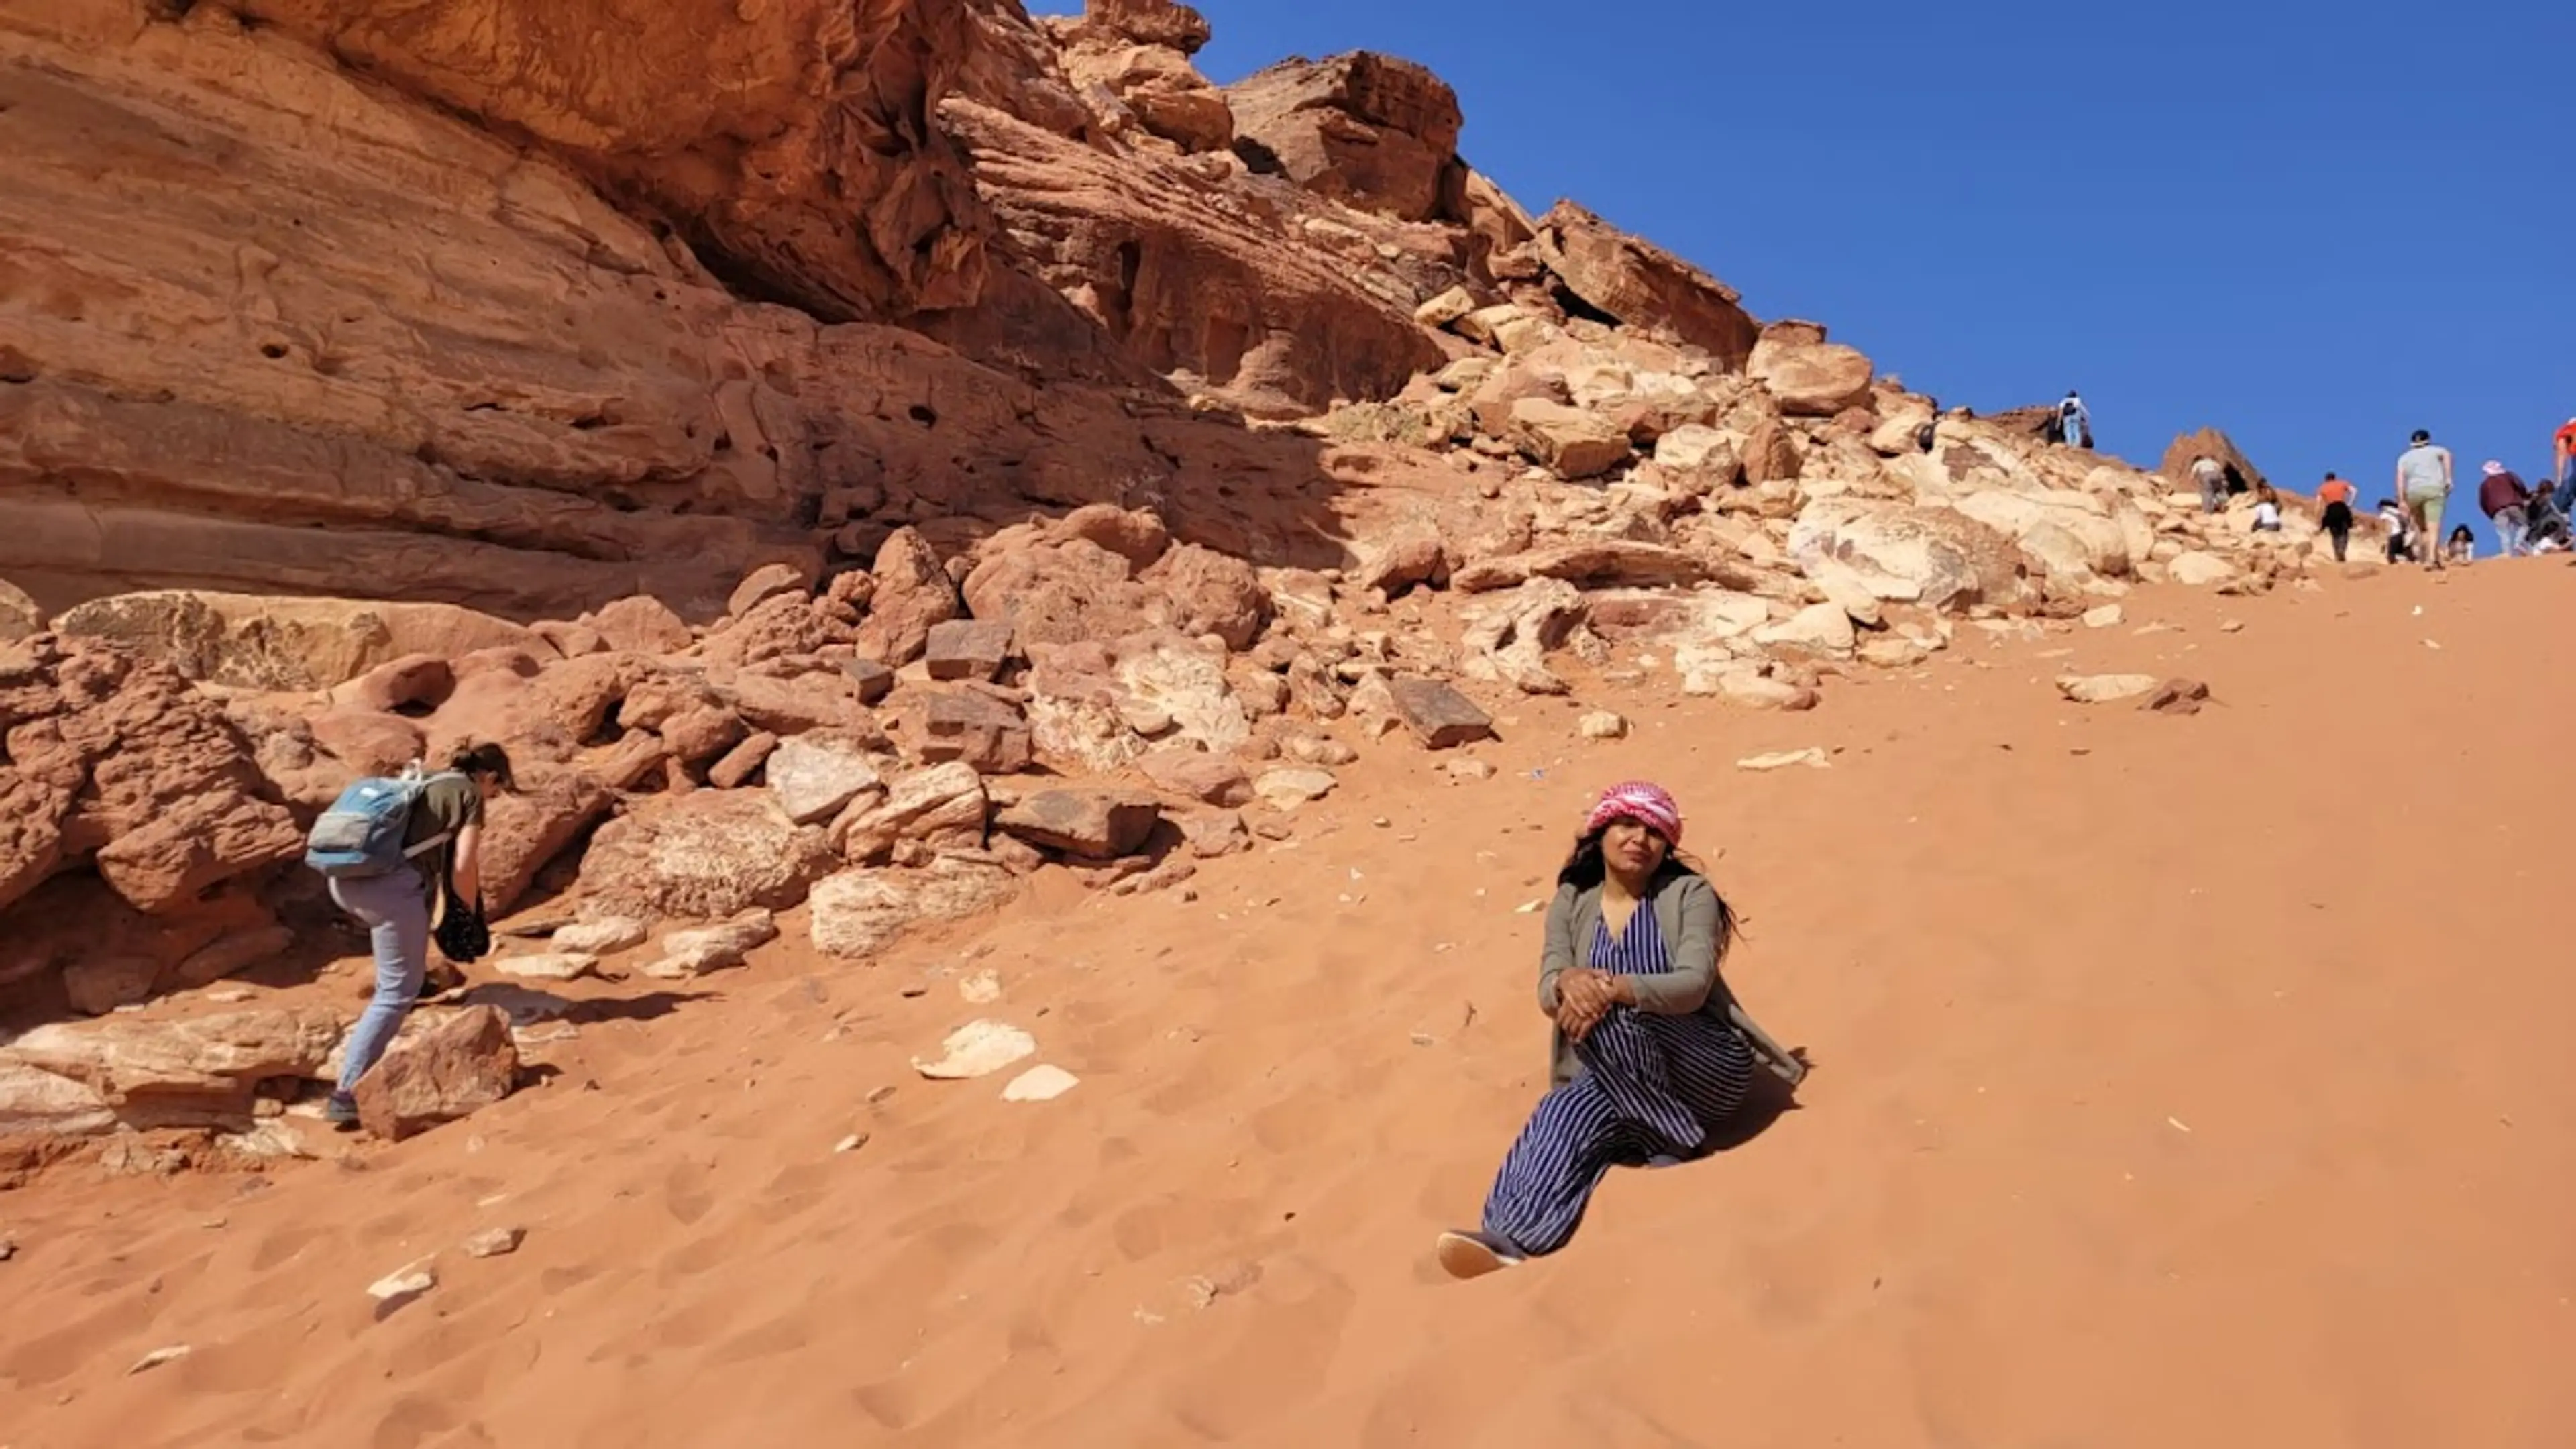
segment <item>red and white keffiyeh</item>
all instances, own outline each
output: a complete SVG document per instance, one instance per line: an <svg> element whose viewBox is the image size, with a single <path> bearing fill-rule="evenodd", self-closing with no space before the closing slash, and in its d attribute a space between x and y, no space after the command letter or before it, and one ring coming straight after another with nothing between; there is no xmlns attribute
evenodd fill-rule
<svg viewBox="0 0 2576 1449"><path fill-rule="evenodd" d="M1677 803L1671 794L1659 785L1640 780L1616 785L1605 791L1587 816L1585 834L1599 831L1615 820L1626 819L1646 825L1664 837L1667 842L1677 846L1682 838L1683 818Z"/></svg>

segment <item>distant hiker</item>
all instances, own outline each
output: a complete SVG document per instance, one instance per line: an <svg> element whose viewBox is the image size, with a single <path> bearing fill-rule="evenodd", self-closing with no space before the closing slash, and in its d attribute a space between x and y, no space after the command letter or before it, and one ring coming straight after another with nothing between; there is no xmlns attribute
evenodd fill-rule
<svg viewBox="0 0 2576 1449"><path fill-rule="evenodd" d="M1547 918L1538 1003L1555 1021L1552 1086L1509 1151L1485 1205L1481 1232L1444 1232L1436 1245L1439 1261L1452 1275L1468 1279L1558 1250L1571 1238L1599 1181L1612 1165L1667 1165L1701 1154L1747 1096L1757 1062L1793 1085L1807 1070L1801 1058L1776 1046L1737 1006L1717 971L1736 927L1732 910L1697 870L1672 855L1684 828L1678 805L1660 786L1636 781L1613 787L1596 802L1564 868Z"/></svg>
<svg viewBox="0 0 2576 1449"><path fill-rule="evenodd" d="M2351 505L2356 493L2353 486L2330 470L2316 493L2323 506L2322 525L2330 537L2335 559L2339 562L2345 561L2349 535L2355 521Z"/></svg>
<svg viewBox="0 0 2576 1449"><path fill-rule="evenodd" d="M2450 534L2443 550L2445 556L2449 562L2466 564L2473 561L2475 553L2474 535L2467 525L2459 524Z"/></svg>
<svg viewBox="0 0 2576 1449"><path fill-rule="evenodd" d="M2387 529L2386 561L2392 564L2413 559L2415 555L2412 528L2405 510L2393 499L2382 499L2378 505L2376 512Z"/></svg>
<svg viewBox="0 0 2576 1449"><path fill-rule="evenodd" d="M2267 483L2258 490L2252 528L2257 532L2281 532L2283 527L2281 508L2276 491Z"/></svg>
<svg viewBox="0 0 2576 1449"><path fill-rule="evenodd" d="M2527 554L2528 507L2532 499L2531 492L2518 476L2499 461L2489 460L2483 464L2479 499L2481 508L2489 518L2499 537L2501 556L2509 558Z"/></svg>
<svg viewBox="0 0 2576 1449"><path fill-rule="evenodd" d="M1930 454L1935 450L1937 439L1937 424L1934 420L1928 419L1915 430L1914 440L1920 452Z"/></svg>
<svg viewBox="0 0 2576 1449"><path fill-rule="evenodd" d="M2089 411L2075 390L2070 390L2056 408L2057 429L2060 439L2070 445L2090 450L2094 446L2089 424Z"/></svg>
<svg viewBox="0 0 2576 1449"><path fill-rule="evenodd" d="M354 1086L381 1057L417 998L426 973L433 907L443 899L450 918L479 926L481 911L480 870L486 802L513 785L510 760L498 744L458 749L443 772L423 775L416 764L400 778L357 780L316 823L308 840L306 862L328 878L332 901L369 928L376 973L376 992L347 1039L344 1069L324 1111L329 1122L346 1126L357 1121Z"/></svg>
<svg viewBox="0 0 2576 1449"><path fill-rule="evenodd" d="M2225 469L2215 458L2203 455L2196 458L2191 466L2191 472L2200 490L2205 514L2215 514L2224 511L2227 497Z"/></svg>
<svg viewBox="0 0 2576 1449"><path fill-rule="evenodd" d="M2444 506L2453 486L2453 461L2448 449L2433 445L2429 431L2417 429L2411 436L2410 445L2397 462L2395 473L2397 493L2411 523L2410 533L2427 542L2424 562L2427 569L2438 570L2445 566L2442 554L2429 546L2431 541L2441 537L2440 529Z"/></svg>
<svg viewBox="0 0 2576 1449"><path fill-rule="evenodd" d="M2552 479L2555 486L2548 492L2556 509L2561 515L2576 515L2576 417L2572 417L2553 435L2553 462Z"/></svg>

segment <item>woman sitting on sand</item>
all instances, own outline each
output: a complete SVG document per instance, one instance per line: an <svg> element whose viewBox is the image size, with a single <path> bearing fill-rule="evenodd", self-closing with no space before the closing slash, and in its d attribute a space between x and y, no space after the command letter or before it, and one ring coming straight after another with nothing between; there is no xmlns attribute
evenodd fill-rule
<svg viewBox="0 0 2576 1449"><path fill-rule="evenodd" d="M1439 1261L1455 1277L1473 1277L1561 1249L1576 1230L1595 1185L1612 1165L1668 1164L1698 1155L1745 1100L1758 1053L1766 1067L1793 1084L1805 1070L1802 1060L1778 1047L1735 1006L1716 969L1734 934L1734 913L1702 875L1672 855L1683 831L1678 804L1659 786L1640 782L1615 786L1596 803L1566 864L1547 921L1537 1000L1554 1021L1554 1084L1508 1154L1485 1205L1482 1232L1445 1232L1438 1242Z"/></svg>

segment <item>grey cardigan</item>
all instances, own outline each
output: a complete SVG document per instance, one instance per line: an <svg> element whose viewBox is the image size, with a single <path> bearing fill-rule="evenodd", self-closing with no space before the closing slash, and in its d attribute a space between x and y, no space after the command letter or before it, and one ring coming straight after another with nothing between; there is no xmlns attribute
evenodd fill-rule
<svg viewBox="0 0 2576 1449"><path fill-rule="evenodd" d="M1719 974L1716 953L1718 901L1707 880L1687 870L1666 869L1655 878L1647 898L1668 951L1670 968L1665 974L1628 977L1639 1010L1665 1015L1703 1014L1734 1026L1744 1037L1757 1062L1792 1086L1804 1077L1806 1064L1771 1038L1745 1012ZM1553 1016L1559 1005L1557 980L1565 970L1589 966L1586 950L1602 917L1600 885L1584 889L1561 885L1548 911L1537 997L1541 1009ZM1552 1029L1553 1082L1573 1080L1583 1069L1562 1029Z"/></svg>

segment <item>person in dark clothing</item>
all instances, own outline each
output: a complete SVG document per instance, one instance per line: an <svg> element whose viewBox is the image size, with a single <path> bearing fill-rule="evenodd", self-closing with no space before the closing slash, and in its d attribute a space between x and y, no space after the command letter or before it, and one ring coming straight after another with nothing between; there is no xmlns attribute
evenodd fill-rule
<svg viewBox="0 0 2576 1449"><path fill-rule="evenodd" d="M2351 505L2356 492L2352 484L2329 471L2316 494L2323 506L2321 523L2331 540L2334 557L2339 562L2345 561L2349 536L2355 520Z"/></svg>

